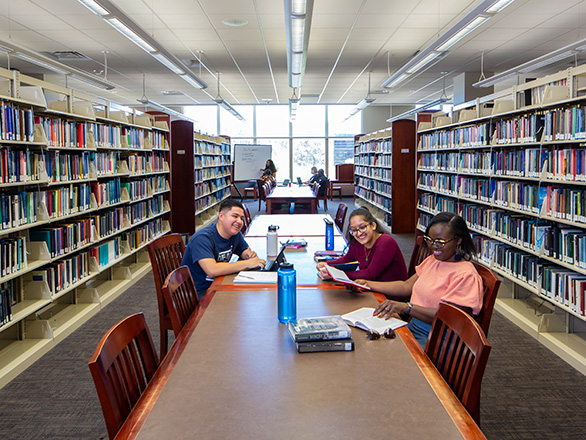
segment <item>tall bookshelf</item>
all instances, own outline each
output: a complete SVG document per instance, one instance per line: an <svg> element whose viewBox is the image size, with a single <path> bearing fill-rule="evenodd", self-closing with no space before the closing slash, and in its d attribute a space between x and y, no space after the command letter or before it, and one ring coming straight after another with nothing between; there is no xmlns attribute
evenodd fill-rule
<svg viewBox="0 0 586 440"><path fill-rule="evenodd" d="M355 195L361 205L365 205L395 233L406 233L413 232L415 228L415 191L414 187L415 177L415 139L416 133L415 122L411 120L398 120L393 122L390 128L360 137L358 143L355 147Z"/></svg>
<svg viewBox="0 0 586 440"><path fill-rule="evenodd" d="M94 97L7 70L0 69L0 278L0 387L8 382L124 291L138 277L148 272L150 266L145 247L149 241L169 231L169 130L163 126L152 129L149 117L110 112L109 104ZM103 106L103 113L96 116L95 105Z"/></svg>
<svg viewBox="0 0 586 440"><path fill-rule="evenodd" d="M205 226L215 219L221 202L230 196L231 177L230 172L230 143L223 137L212 137L194 131L193 123L189 121L173 121L171 125L172 141L172 158L171 162L172 172L171 187L176 199L173 204L172 221L171 227L173 232L192 235L199 228ZM177 194L181 194L181 199L177 200Z"/></svg>
<svg viewBox="0 0 586 440"><path fill-rule="evenodd" d="M580 66L520 85L455 107L453 120L444 114L434 118L432 123L419 125L417 202L419 230L424 230L433 215L441 211L457 211L467 222L478 246L480 260L504 279L496 306L498 310L561 357L586 374L586 244L586 66Z"/></svg>

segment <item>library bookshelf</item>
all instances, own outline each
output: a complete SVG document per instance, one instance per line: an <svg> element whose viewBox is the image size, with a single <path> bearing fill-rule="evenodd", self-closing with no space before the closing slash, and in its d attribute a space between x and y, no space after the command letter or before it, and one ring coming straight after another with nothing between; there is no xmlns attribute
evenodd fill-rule
<svg viewBox="0 0 586 440"><path fill-rule="evenodd" d="M362 136L355 147L355 198L359 199L359 204L367 207L384 224L390 227L393 233L406 233L413 232L415 228L415 139L416 131L415 122L411 120L399 120L392 122L390 128Z"/></svg>
<svg viewBox="0 0 586 440"><path fill-rule="evenodd" d="M145 246L155 238L170 231L169 136L168 121L156 122L147 114L127 113L112 110L109 103L94 97L0 68L0 387L7 383L115 298L151 268Z"/></svg>
<svg viewBox="0 0 586 440"><path fill-rule="evenodd" d="M225 199L230 197L231 176L230 171L231 158L229 141L224 137L213 137L194 131L193 123L189 121L172 121L171 126L172 139L171 182L172 195L182 198L173 203L173 207L171 228L173 232L192 235L197 228L204 227L215 219L219 210L220 203Z"/></svg>
<svg viewBox="0 0 586 440"><path fill-rule="evenodd" d="M434 214L443 211L457 212L466 220L479 250L479 259L504 279L495 308L580 371L586 375L586 174L586 66L580 66L501 91L455 107L453 119L443 115L435 116L431 123L420 123L418 129L417 168L417 193L418 229L423 231Z"/></svg>

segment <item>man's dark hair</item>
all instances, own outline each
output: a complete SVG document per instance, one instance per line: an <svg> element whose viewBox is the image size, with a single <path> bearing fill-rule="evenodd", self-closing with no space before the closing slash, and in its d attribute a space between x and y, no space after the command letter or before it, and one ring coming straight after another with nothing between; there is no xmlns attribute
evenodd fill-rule
<svg viewBox="0 0 586 440"><path fill-rule="evenodd" d="M237 207L241 209L244 209L242 203L235 199L229 198L225 200L220 204L220 212L228 211L232 209L233 207Z"/></svg>
<svg viewBox="0 0 586 440"><path fill-rule="evenodd" d="M318 171L318 175L320 176L324 176L325 174L324 170L323 169L319 169Z"/></svg>

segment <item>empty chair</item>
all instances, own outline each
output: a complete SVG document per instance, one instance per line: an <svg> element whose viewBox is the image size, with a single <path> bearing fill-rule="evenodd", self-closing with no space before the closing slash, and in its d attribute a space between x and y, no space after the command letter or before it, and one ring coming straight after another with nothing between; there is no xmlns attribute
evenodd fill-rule
<svg viewBox="0 0 586 440"><path fill-rule="evenodd" d="M483 282L483 305L478 315L474 316L474 318L478 323L487 336L499 287L501 282L490 269L478 263L474 263L474 265Z"/></svg>
<svg viewBox="0 0 586 440"><path fill-rule="evenodd" d="M475 421L480 425L480 395L482 379L491 347L478 323L468 314L454 305L441 302L432 324L425 351L427 355Z"/></svg>
<svg viewBox="0 0 586 440"><path fill-rule="evenodd" d="M188 266L182 266L169 274L163 286L163 293L169 313L174 333L176 338L187 321L199 304L199 299Z"/></svg>
<svg viewBox="0 0 586 440"><path fill-rule="evenodd" d="M345 203L340 203L337 210L335 218L335 223L341 233L343 233L344 229L344 225L345 219L347 213L348 207Z"/></svg>
<svg viewBox="0 0 586 440"><path fill-rule="evenodd" d="M329 196L330 200L333 200L334 194L337 193L341 201L342 199L342 187L340 186L334 186L332 181L329 181Z"/></svg>
<svg viewBox="0 0 586 440"><path fill-rule="evenodd" d="M156 290L159 313L160 343L160 355L161 359L166 355L168 347L168 336L167 331L172 330L172 326L168 311L163 296L162 287L169 273L181 266L182 259L185 252L185 245L180 234L167 234L151 242L147 247L152 267Z"/></svg>
<svg viewBox="0 0 586 440"><path fill-rule="evenodd" d="M102 338L88 364L101 405L110 439L113 439L152 378L158 366L159 361L143 313L138 313L124 319L110 329Z"/></svg>

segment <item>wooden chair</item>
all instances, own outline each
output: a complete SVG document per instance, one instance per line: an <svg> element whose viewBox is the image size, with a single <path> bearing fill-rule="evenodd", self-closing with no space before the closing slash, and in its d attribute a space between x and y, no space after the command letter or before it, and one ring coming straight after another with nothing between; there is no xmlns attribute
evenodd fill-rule
<svg viewBox="0 0 586 440"><path fill-rule="evenodd" d="M316 197L316 204L318 209L319 207L319 201L323 199L324 205L324 212L327 212L328 208L327 207L328 192L329 186L329 180L328 180L322 184L325 185L325 189L323 195L321 196L317 195L319 194L320 185L315 185L313 189L314 193Z"/></svg>
<svg viewBox="0 0 586 440"><path fill-rule="evenodd" d="M337 193L339 197L340 200L342 200L342 187L338 186L334 186L333 182L331 181L329 181L329 197L333 202L334 193Z"/></svg>
<svg viewBox="0 0 586 440"><path fill-rule="evenodd" d="M252 221L252 220L249 208L248 207L246 204L243 204L243 208L246 221L249 227Z"/></svg>
<svg viewBox="0 0 586 440"><path fill-rule="evenodd" d="M480 395L482 379L491 347L478 323L469 315L457 307L446 303L441 303L433 321L425 352L478 425L480 425Z"/></svg>
<svg viewBox="0 0 586 440"><path fill-rule="evenodd" d="M180 234L167 234L151 242L147 247L152 267L156 290L159 313L160 341L160 357L161 359L166 355L168 347L168 336L167 331L172 330L172 326L167 307L162 292L162 287L169 273L181 266L182 261L185 251L185 246L182 238Z"/></svg>
<svg viewBox="0 0 586 440"><path fill-rule="evenodd" d="M431 255L431 249L423 243L423 236L421 235L415 238L416 239L412 255L410 261L408 269L408 276L409 278L415 274L415 267L421 263L424 259Z"/></svg>
<svg viewBox="0 0 586 440"><path fill-rule="evenodd" d="M248 194L252 192L253 200L255 200L258 196L258 187L256 186L250 186L252 187L247 187L243 188L244 193L244 197L245 199L248 198Z"/></svg>
<svg viewBox="0 0 586 440"><path fill-rule="evenodd" d="M334 220L336 225L341 233L343 233L344 227L345 218L347 213L348 207L345 203L340 203Z"/></svg>
<svg viewBox="0 0 586 440"><path fill-rule="evenodd" d="M102 338L88 364L101 405L110 439L114 438L153 376L158 366L159 362L155 348L143 314L137 313L124 319L110 329Z"/></svg>
<svg viewBox="0 0 586 440"><path fill-rule="evenodd" d="M501 282L490 269L478 263L473 263L478 273L482 278L484 290L483 291L483 305L479 314L474 317L482 329L485 335L488 335L488 332L499 287Z"/></svg>
<svg viewBox="0 0 586 440"><path fill-rule="evenodd" d="M247 230L249 226L249 224L247 220L246 215L243 218L243 223L241 229L241 233L244 235L246 235Z"/></svg>
<svg viewBox="0 0 586 440"><path fill-rule="evenodd" d="M163 286L163 293L171 320L174 333L176 338L191 315L195 310L199 303L199 298L192 279L188 266L182 266L169 274Z"/></svg>
<svg viewBox="0 0 586 440"><path fill-rule="evenodd" d="M271 194L272 190L272 186L270 182L264 182L260 179L256 182L258 182L259 194L259 211L261 210L262 202L263 201L267 202L266 201L266 197Z"/></svg>

